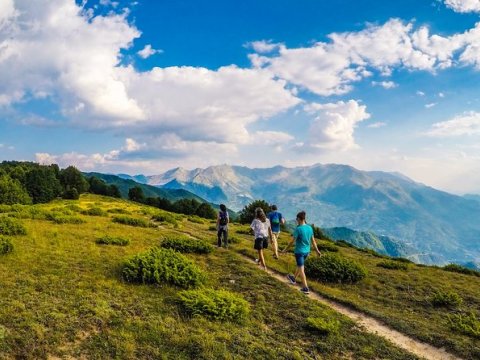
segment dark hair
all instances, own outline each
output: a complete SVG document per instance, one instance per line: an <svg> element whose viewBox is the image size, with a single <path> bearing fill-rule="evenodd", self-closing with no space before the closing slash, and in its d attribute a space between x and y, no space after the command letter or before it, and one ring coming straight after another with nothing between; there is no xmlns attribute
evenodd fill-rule
<svg viewBox="0 0 480 360"><path fill-rule="evenodd" d="M306 217L306 212L304 211L300 211L297 215L297 217L296 217L298 220L305 221Z"/></svg>
<svg viewBox="0 0 480 360"><path fill-rule="evenodd" d="M226 206L224 204L220 204L220 210L224 212L228 211L227 210Z"/></svg>
<svg viewBox="0 0 480 360"><path fill-rule="evenodd" d="M271 208L274 212L275 211L277 210L277 206L276 205L272 205Z"/></svg>
<svg viewBox="0 0 480 360"><path fill-rule="evenodd" d="M266 222L266 217L265 213L262 208L256 208L255 211L255 218L261 220L261 222Z"/></svg>

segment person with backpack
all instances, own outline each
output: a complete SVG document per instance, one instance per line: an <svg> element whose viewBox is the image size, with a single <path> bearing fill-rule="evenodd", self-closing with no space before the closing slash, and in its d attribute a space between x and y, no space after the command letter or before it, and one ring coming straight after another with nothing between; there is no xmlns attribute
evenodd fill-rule
<svg viewBox="0 0 480 360"><path fill-rule="evenodd" d="M278 240L281 228L281 224L285 224L285 220L280 212L277 211L278 209L276 205L272 205L271 208L272 211L267 216L270 222L272 230L272 249L274 253L274 258L278 260Z"/></svg>
<svg viewBox="0 0 480 360"><path fill-rule="evenodd" d="M225 248L229 247L228 246L228 233L229 215L226 206L223 204L220 205L220 210L217 217L217 221L216 225L217 229L217 238L218 242L217 243L218 247L222 247L222 237L223 239L223 243Z"/></svg>
<svg viewBox="0 0 480 360"><path fill-rule="evenodd" d="M255 217L250 226L254 233L254 249L258 250L258 255L259 263L263 268L266 272L267 269L263 252L263 249L266 249L268 246L268 242L269 238L272 239L272 231L269 219L268 220L262 208L257 208L255 211Z"/></svg>
<svg viewBox="0 0 480 360"><path fill-rule="evenodd" d="M296 278L300 276L302 283L301 291L305 294L310 294L304 269L304 263L310 252L312 243L318 255L321 255L320 251L314 238L314 233L312 227L306 223L306 215L305 211L302 211L297 214L296 220L298 225L295 230L291 240L287 246L282 251L284 254L290 246L295 243L294 253L297 267L294 275L288 273L287 278L291 284L296 284Z"/></svg>

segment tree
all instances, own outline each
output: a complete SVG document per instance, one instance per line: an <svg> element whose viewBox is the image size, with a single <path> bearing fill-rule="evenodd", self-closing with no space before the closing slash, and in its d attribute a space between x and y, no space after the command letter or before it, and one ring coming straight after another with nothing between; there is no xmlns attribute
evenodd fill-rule
<svg viewBox="0 0 480 360"><path fill-rule="evenodd" d="M262 208L267 215L270 211L270 205L264 200L256 200L251 203L250 204L245 206L241 211L239 215L239 219L240 223L244 224L248 224L252 222L255 217L255 209L258 208Z"/></svg>
<svg viewBox="0 0 480 360"><path fill-rule="evenodd" d="M175 202L173 207L175 212L184 214L189 215L194 215L196 211L199 206L200 206L200 202L194 199L181 199Z"/></svg>
<svg viewBox="0 0 480 360"><path fill-rule="evenodd" d="M158 198L158 207L161 209L169 211L174 211L174 206L171 201L166 198Z"/></svg>
<svg viewBox="0 0 480 360"><path fill-rule="evenodd" d="M74 166L70 166L60 171L59 178L65 192L69 192L71 189L75 188L78 194L84 193L88 190L89 184L81 172Z"/></svg>
<svg viewBox="0 0 480 360"><path fill-rule="evenodd" d="M76 188L75 187L71 187L73 188L70 188L64 192L63 197L65 199L78 200L79 198L79 194Z"/></svg>
<svg viewBox="0 0 480 360"><path fill-rule="evenodd" d="M47 203L61 194L61 185L55 174L55 169L47 166L41 166L41 165L31 169L26 176L26 188L34 203Z"/></svg>
<svg viewBox="0 0 480 360"><path fill-rule="evenodd" d="M206 203L201 203L197 209L196 208L195 215L196 215L203 218L210 219L216 219L216 213L212 206L210 204Z"/></svg>
<svg viewBox="0 0 480 360"><path fill-rule="evenodd" d="M107 185L104 180L98 178L94 176L93 176L88 179L89 187L89 191L94 194L101 195L107 195L108 188Z"/></svg>
<svg viewBox="0 0 480 360"><path fill-rule="evenodd" d="M0 175L0 204L6 204L10 205L15 204L31 204L32 201L28 193L18 180L13 179L8 175Z"/></svg>
<svg viewBox="0 0 480 360"><path fill-rule="evenodd" d="M128 196L129 200L141 203L144 203L145 201L145 197L142 188L138 186L136 186L134 187L129 189Z"/></svg>
<svg viewBox="0 0 480 360"><path fill-rule="evenodd" d="M122 197L119 189L116 185L112 184L108 186L107 189L106 195L109 196L117 198L121 198Z"/></svg>

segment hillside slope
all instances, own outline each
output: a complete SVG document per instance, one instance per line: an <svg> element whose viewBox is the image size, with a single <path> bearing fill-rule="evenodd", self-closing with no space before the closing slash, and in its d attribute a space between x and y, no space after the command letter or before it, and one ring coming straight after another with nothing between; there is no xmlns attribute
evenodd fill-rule
<svg viewBox="0 0 480 360"><path fill-rule="evenodd" d="M184 254L188 259L205 274L204 287L213 291L226 290L236 299L246 299L251 312L244 321L222 321L209 318L207 313L191 317L179 303L182 288L165 281L155 285L128 283L121 277L126 260L172 239L196 239L215 243L211 222L199 223L198 218L181 216L122 200L84 194L79 201L57 201L45 205L0 207L1 230L25 228L17 235L8 235L14 251L0 256L0 358L45 359L62 358L117 359L318 359L373 359L412 360L416 358L374 335L364 333L349 320L324 306L313 303L304 295L273 279L246 262L235 252L220 249L208 254ZM97 239L106 237L130 240L126 246L105 245L97 244ZM326 327L309 328L307 318L322 319ZM146 227L124 225L114 219L130 219L129 223ZM153 223L150 219L153 214L166 221ZM169 276L176 273L173 268Z"/></svg>

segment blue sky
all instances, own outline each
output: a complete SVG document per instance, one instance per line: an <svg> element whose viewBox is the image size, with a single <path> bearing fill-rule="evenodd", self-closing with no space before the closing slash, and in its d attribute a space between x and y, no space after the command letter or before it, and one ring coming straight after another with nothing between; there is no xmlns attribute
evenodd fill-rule
<svg viewBox="0 0 480 360"><path fill-rule="evenodd" d="M30 160L67 166L72 164L86 171L157 174L177 166L192 168L226 163L253 167L309 165L315 163L343 163L365 170L399 171L418 181L454 193L480 193L480 23L480 0L328 1L249 0L245 1L168 0L146 1L0 0L0 160Z"/></svg>

